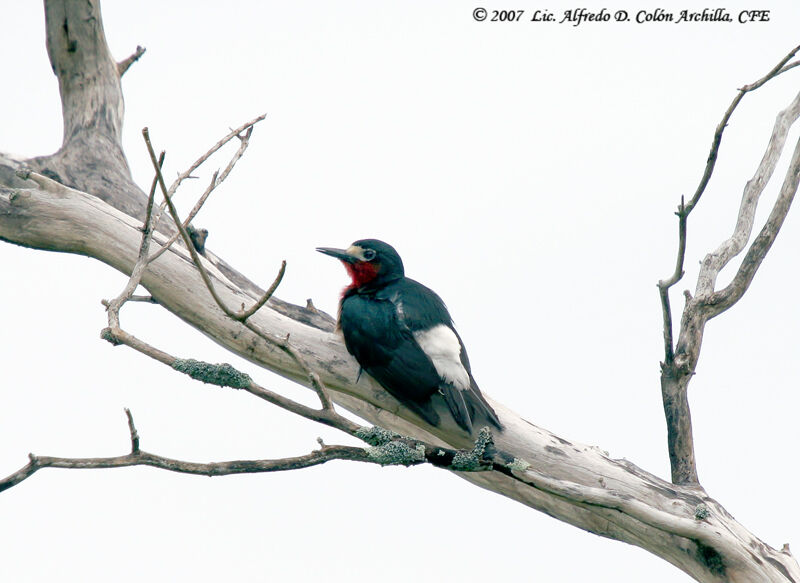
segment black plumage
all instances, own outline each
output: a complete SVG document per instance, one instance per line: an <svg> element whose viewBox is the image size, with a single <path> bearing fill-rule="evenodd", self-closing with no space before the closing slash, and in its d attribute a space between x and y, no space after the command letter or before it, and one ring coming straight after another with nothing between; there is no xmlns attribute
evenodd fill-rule
<svg viewBox="0 0 800 583"><path fill-rule="evenodd" d="M500 423L493 409L483 398L473 377L465 348L453 325L452 319L444 303L436 293L416 281L405 276L402 260L393 247L377 239L357 240L349 249L317 248L321 252L341 259L353 281L343 292L339 313L339 324L348 350L356 359L362 368L398 400L434 426L441 421L430 400L438 393L445 401L455 421L468 432L472 431L474 421L479 418L501 429Z"/></svg>

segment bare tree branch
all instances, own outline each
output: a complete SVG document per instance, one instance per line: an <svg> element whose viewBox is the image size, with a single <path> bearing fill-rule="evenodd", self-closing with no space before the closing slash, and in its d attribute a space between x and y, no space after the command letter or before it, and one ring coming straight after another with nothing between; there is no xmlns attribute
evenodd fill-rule
<svg viewBox="0 0 800 583"><path fill-rule="evenodd" d="M110 327L119 327L119 312L123 304L130 300L139 284L144 270L147 265L147 259L154 226L153 213L154 196L157 184L157 177L154 177L149 193L144 222L142 228L143 233L137 261L131 273L129 280L122 292L112 300L103 302L107 309ZM162 167L166 154L162 152L157 160L158 168Z"/></svg>
<svg viewBox="0 0 800 583"><path fill-rule="evenodd" d="M760 79L753 83L740 88L722 118L715 131L703 175L693 195L688 204L684 204L684 196L681 197L681 202L676 213L679 220L679 243L675 270L668 279L659 281L658 284L662 305L665 347L665 362L670 363L674 356L671 309L668 292L671 287L681 280L684 274L683 267L685 259L687 231L687 219L698 203L710 180L717 160L723 133L734 111L742 100L746 93L756 90L775 77L800 64L800 62L785 66L800 49L800 45L791 50L773 69Z"/></svg>
<svg viewBox="0 0 800 583"><path fill-rule="evenodd" d="M127 417L130 436L131 442L131 453L135 454L139 453L140 449L140 445L138 432L135 426L132 414L129 408L125 408L125 412Z"/></svg>
<svg viewBox="0 0 800 583"><path fill-rule="evenodd" d="M369 428L361 427L354 435L372 446L366 448L340 445L328 446L319 440L321 448L304 455L271 460L241 460L221 462L199 463L173 459L140 450L139 437L130 410L125 408L132 450L126 455L98 458L71 458L29 455L30 460L27 465L0 481L0 493L20 483L42 468L85 469L104 469L144 465L180 473L211 476L282 471L301 469L335 460L345 460L382 465L394 465L411 466L427 463L440 468L468 472L491 471L498 463L491 461L494 453L491 431L485 427L480 433L472 450L454 450L430 445L377 427ZM509 475L510 469L498 465Z"/></svg>
<svg viewBox="0 0 800 583"><path fill-rule="evenodd" d="M713 306L709 318L715 317L735 304L745 293L762 262L775 240L797 192L800 175L800 143L798 141L779 196L762 230L752 243L736 275L731 283L723 289L714 293L708 301L708 306ZM800 95L797 96L800 103Z"/></svg>
<svg viewBox="0 0 800 583"><path fill-rule="evenodd" d="M184 229L188 229L189 225L198 213L209 196L227 177L233 169L248 147L254 124L265 117L261 116L240 127L246 128L245 135L230 133L204 154L193 164L195 170L220 148L235 136L240 139L240 146L235 153L221 174L217 170L213 175L210 183L188 215L183 224ZM150 257L149 262L153 261L166 251L181 235L178 229L163 246ZM169 192L172 197L182 181L180 175L178 180L170 187ZM188 177L193 170L191 168L181 175ZM162 205L167 205L166 200Z"/></svg>
<svg viewBox="0 0 800 583"><path fill-rule="evenodd" d="M143 56L146 51L146 49L140 46L137 46L135 52L123 60L117 63L117 71L119 76L122 77L132 64L139 60Z"/></svg>
<svg viewBox="0 0 800 583"><path fill-rule="evenodd" d="M284 339L277 338L265 332L247 320L268 301L274 292L282 279L286 264L284 260L278 275L272 285L250 309L236 312L227 307L216 291L198 253L192 244L189 235L179 217L171 198L171 194L166 188L161 171L152 146L147 128L144 128L142 133L156 173L156 179L160 186L168 208L171 215L198 271L209 292L220 309L232 320L240 322L259 336L282 350L293 358L305 373L320 400L324 410L333 412L333 405L327 390L318 375L312 371L296 349L292 347L288 340L289 336Z"/></svg>
<svg viewBox="0 0 800 583"><path fill-rule="evenodd" d="M213 155L233 139L238 137L241 141L240 147L234 155L219 180L214 180L212 190L220 184L241 157L249 144L249 138L252 132L252 127L256 124L265 119L266 114L262 114L235 129L231 130L226 136L221 139L192 163L187 170L179 174L167 190L170 196L173 196L183 181L192 176L192 173L196 170ZM166 199L160 207L156 220L160 219L160 214L167 204ZM240 135L244 132L246 132L244 136ZM203 203L198 203L201 207Z"/></svg>
<svg viewBox="0 0 800 583"><path fill-rule="evenodd" d="M348 460L380 464L377 458L370 455L369 450L358 447L336 445L323 447L304 455L280 459L244 460L203 463L185 461L165 457L138 449L125 455L99 458L68 458L30 455L30 462L21 469L0 481L0 492L15 486L43 468L85 469L104 469L137 466L143 465L180 473L210 476L219 476L248 473L258 473L295 470L314 466L333 460ZM409 459L405 465L414 465L425 462L424 458L420 460Z"/></svg>
<svg viewBox="0 0 800 583"><path fill-rule="evenodd" d="M165 185L159 164L150 141L148 128L143 128L142 133L156 173L156 180L160 186L167 206L180 235L183 239L184 243L190 254L194 263L198 269L208 290L221 310L233 320L244 322L259 308L264 305L272 294L282 278L285 270L285 263L284 261L273 286L256 302L253 310L244 310L236 312L227 307L217 293L197 251L192 243L190 236L178 215L177 210L172 201L174 191L170 192ZM176 181L177 186L181 181ZM217 145L222 144L221 140Z"/></svg>
<svg viewBox="0 0 800 583"><path fill-rule="evenodd" d="M694 300L688 294L677 345L674 344L672 315L669 294L670 288L682 279L687 243L687 217L697 205L711 178L718 155L723 133L735 109L746 94L759 88L772 79L795 66L786 64L800 51L800 45L791 51L762 78L739 89L716 129L703 175L698 186L689 202L685 204L683 196L676 213L679 221L678 248L675 270L669 278L658 282L662 309L664 350L665 356L661 366L661 389L667 427L667 441L673 483L699 483L694 447L691 414L688 401L688 386L698 360L703 328L707 320L733 304L723 302L721 296L714 294L714 285L719 271L742 250L750 236L758 198L771 177L784 145L788 129L797 117L798 98L779 116L764 157L754 177L746 185L734 234L713 253L706 256L699 275ZM763 253L768 249L777 233L775 228L770 239L768 235L763 242L769 241ZM759 259L739 296L740 298L760 263ZM712 304L716 305L714 309L702 307Z"/></svg>
<svg viewBox="0 0 800 583"><path fill-rule="evenodd" d="M785 145L789 130L800 115L800 93L790 105L778 115L766 150L754 175L746 184L733 234L703 260L695 292L696 298L709 297L714 293L717 276L728 263L743 250L752 232L758 202L767 184L771 179ZM780 200L785 195L782 191ZM768 224L773 223L770 217Z"/></svg>
<svg viewBox="0 0 800 583"><path fill-rule="evenodd" d="M286 262L284 259L273 282L259 300L248 309L244 309L244 305L242 305L242 310L236 314L238 314L238 319L240 318L243 322L248 319L262 307L263 307L276 291L282 280L285 274L286 266Z"/></svg>

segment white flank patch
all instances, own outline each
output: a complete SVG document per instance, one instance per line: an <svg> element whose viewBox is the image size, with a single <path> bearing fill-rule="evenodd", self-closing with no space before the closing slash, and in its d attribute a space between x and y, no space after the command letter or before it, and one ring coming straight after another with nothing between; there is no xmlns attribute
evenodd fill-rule
<svg viewBox="0 0 800 583"><path fill-rule="evenodd" d="M461 345L455 333L447 325L441 324L427 330L414 332L415 340L431 360L437 372L442 379L449 382L462 391L470 388L469 375L461 362Z"/></svg>

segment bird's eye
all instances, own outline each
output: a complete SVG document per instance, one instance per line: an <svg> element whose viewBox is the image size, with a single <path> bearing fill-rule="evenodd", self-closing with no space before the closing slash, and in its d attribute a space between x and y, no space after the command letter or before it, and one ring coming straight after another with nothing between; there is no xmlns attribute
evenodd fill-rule
<svg viewBox="0 0 800 583"><path fill-rule="evenodd" d="M376 252L371 249L367 249L363 251L363 256L366 261L372 261L376 256Z"/></svg>

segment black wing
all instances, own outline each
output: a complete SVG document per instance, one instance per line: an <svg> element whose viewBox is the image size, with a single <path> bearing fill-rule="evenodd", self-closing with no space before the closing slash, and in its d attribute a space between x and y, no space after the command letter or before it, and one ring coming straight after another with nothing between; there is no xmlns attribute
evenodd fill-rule
<svg viewBox="0 0 800 583"><path fill-rule="evenodd" d="M431 405L429 397L439 389L440 379L431 361L414 340L413 333L400 323L395 305L390 301L379 299L372 295L354 293L344 298L341 308L340 324L347 349L356 359L362 368L396 398L433 425L438 425L439 417Z"/></svg>
<svg viewBox="0 0 800 583"><path fill-rule="evenodd" d="M387 286L376 294L377 298L388 300L395 305L395 312L401 325L410 332L413 340L413 333L430 329L439 325L445 325L454 333L460 346L460 360L469 377L469 386L461 389L445 381L436 372L438 379L438 390L443 396L456 422L468 432L472 433L472 422L478 415L498 428L503 429L495 412L483 397L477 384L472 376L471 369L466 349L453 324L452 319L444 303L437 294L425 286L408 277Z"/></svg>
<svg viewBox="0 0 800 583"><path fill-rule="evenodd" d="M461 360L463 365L469 373L470 381L470 388L468 392L468 397L464 398L470 410L471 419L475 418L477 414L481 414L498 429L502 430L503 427L493 409L484 398L472 374L466 349L460 336L456 330L452 328L461 346Z"/></svg>

